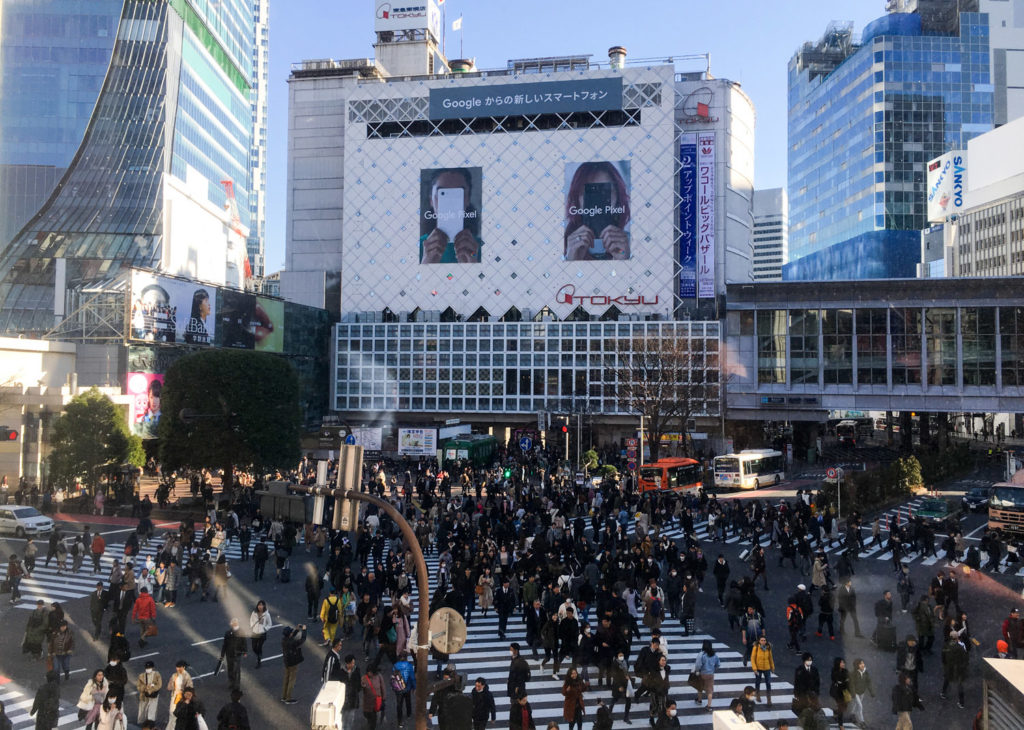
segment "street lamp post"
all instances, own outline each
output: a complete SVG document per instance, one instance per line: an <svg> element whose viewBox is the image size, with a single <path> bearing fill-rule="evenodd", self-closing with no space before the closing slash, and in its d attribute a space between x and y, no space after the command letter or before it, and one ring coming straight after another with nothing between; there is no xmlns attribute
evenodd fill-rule
<svg viewBox="0 0 1024 730"><path fill-rule="evenodd" d="M415 730L427 730L427 704L429 684L428 667L428 648L430 644L429 613L429 591L427 567L414 530L398 509L385 500L364 492L355 490L349 485L335 489L319 486L300 486L290 487L295 491L305 493L315 496L332 496L336 499L335 510L340 509L342 500L355 500L375 505L386 513L398 525L413 556L416 565L419 599L417 633L415 657L416 677L415 706ZM361 453L361 447L343 446L342 449L358 449ZM360 452L358 459L361 466L362 457Z"/></svg>

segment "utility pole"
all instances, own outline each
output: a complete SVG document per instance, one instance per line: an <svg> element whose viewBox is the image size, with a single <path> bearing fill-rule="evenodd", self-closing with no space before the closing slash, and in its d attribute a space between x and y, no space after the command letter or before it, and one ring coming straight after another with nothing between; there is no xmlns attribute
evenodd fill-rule
<svg viewBox="0 0 1024 730"><path fill-rule="evenodd" d="M322 500L331 495L335 500L332 527L336 530L354 531L358 524L358 501L373 504L386 513L399 527L416 565L418 596L418 617L415 650L416 688L415 693L415 730L427 730L427 704L430 682L428 668L428 651L430 644L428 570L414 530L401 513L389 502L362 491L362 476L363 446L341 445L339 454L337 488L332 490L325 484L292 487L293 491L310 494L315 498L314 515L323 513ZM318 466L318 482L326 482L326 462L323 468L323 480Z"/></svg>

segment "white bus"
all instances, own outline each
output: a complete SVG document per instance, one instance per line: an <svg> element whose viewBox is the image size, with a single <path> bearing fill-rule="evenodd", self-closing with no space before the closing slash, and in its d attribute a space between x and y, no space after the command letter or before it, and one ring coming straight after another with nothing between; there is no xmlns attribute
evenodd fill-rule
<svg viewBox="0 0 1024 730"><path fill-rule="evenodd" d="M714 460L714 482L716 488L751 489L780 483L784 477L785 463L784 456L780 451L767 449L747 449L737 453L718 456Z"/></svg>

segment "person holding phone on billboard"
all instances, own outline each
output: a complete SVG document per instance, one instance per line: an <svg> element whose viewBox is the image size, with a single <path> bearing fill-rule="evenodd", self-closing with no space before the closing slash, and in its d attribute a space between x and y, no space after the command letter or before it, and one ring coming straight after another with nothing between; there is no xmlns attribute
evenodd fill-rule
<svg viewBox="0 0 1024 730"><path fill-rule="evenodd" d="M472 206L472 177L469 168L448 168L435 170L429 182L429 207L423 214L424 219L420 241L420 264L449 263L479 263L481 259L481 243L479 239L478 211Z"/></svg>
<svg viewBox="0 0 1024 730"><path fill-rule="evenodd" d="M629 235L626 229L630 220L630 208L628 187L616 163L601 161L581 163L572 177L566 201L566 222L564 238L564 258L568 261L607 260L628 260L631 255Z"/></svg>

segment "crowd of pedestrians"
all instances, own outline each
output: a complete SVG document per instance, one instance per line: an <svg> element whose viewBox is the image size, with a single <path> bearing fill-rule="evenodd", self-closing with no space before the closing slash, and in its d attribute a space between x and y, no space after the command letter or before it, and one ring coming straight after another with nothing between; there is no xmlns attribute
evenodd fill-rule
<svg viewBox="0 0 1024 730"><path fill-rule="evenodd" d="M751 684L727 705L747 719L778 705L771 686L780 650L800 658L788 704L803 728L825 727L825 706L839 724L866 725L864 695L875 696L874 679L862 657L845 658L839 639L849 630L862 637L855 573L858 555L868 547L859 514L840 521L820 493L778 503L659 492L641 494L614 479L581 483L558 471L522 481L495 469L438 469L421 462L402 472L376 465L366 474L370 489L391 502L414 526L419 548L438 563L430 609L452 608L471 626L475 617L496 614L499 638L505 641L510 622L522 622L527 639L510 643L507 686L494 690L479 676L466 692L452 658L434 652L433 715L440 727L481 730L498 722L494 691L509 698L508 728L533 728L530 686L545 675L561 682L564 724L572 730L592 715L596 730L642 715L652 728L679 728L678 704L687 701L712 711L721 659L713 642L705 640L695 660L683 662L661 630L665 622L678 622L686 636L697 631L699 593L713 592L742 650ZM279 640L284 660L280 702L294 704L307 641L321 642L328 652L317 679L346 684L344 713L371 729L409 720L416 681L411 660L416 566L412 552L387 514L373 506L365 507L357 534L292 524L260 513L257 496L248 487L224 510L212 509L200 530L183 521L179 529L155 538L147 513L89 599L94 638L109 641L108 664L93 673L77 699L81 721L98 729L125 712L125 686L133 680L138 693L137 721L193 730L205 711L183 661L164 679L153 665L132 680L123 668L134 642L141 648L158 637L158 610L171 610L181 601L223 601L232 579L223 548L236 541L255 581L289 581L294 560L306 596L306 623L283 627ZM944 693L955 690L961 707L972 642L955 572L944 568L919 597L902 562L908 550L935 551L933 531L918 520L889 532L899 608L888 590L874 604L876 645L894 651L892 707L903 727L910 727L910 713L923 709L918 683L938 632ZM68 671L75 644L58 604L39 606L28 618L23 649L48 661L46 682L36 700L41 718ZM241 669L250 651L258 669L273 627L265 601L258 600L249 614L232 618L220 646L232 699L221 712L244 718ZM1015 612L1002 628L1009 653L1024 653L1024 624ZM715 546L740 536L751 541L741 565L732 565ZM107 546L87 528L71 544L89 547L96 576ZM915 632L896 646L893 612L910 613ZM804 581L787 591L769 575L788 564ZM979 562L954 536L946 551L951 561ZM156 539L155 557L138 560L138 547ZM9 583L30 564L12 555ZM824 688L813 653L828 655ZM310 484L315 470L306 464L293 478ZM777 637L768 630L769 614L787 629ZM707 537L698 539L698 522L707 522ZM63 536L52 549L59 565ZM875 521L871 541L882 539ZM679 692L680 677L693 692Z"/></svg>

